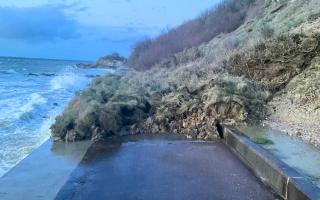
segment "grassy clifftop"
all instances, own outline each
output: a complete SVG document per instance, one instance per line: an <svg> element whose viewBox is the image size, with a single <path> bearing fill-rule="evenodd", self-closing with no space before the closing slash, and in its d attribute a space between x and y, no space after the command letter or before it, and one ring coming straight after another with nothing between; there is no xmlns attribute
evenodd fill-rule
<svg viewBox="0 0 320 200"><path fill-rule="evenodd" d="M307 96L314 95L308 105L312 105L319 100L319 86L316 81L318 72L317 64L320 53L319 42L320 2L316 0L285 0L276 2L259 0L253 1L229 1L223 3L212 11L167 33L144 44L138 44L131 56L131 64L137 71L133 69L118 75L107 75L97 79L84 91L78 94L52 126L52 136L57 141L72 141L84 139L94 139L112 135L147 132L168 132L184 134L193 138L204 139L212 139L215 135L215 123L225 123L233 125L247 123L259 123L267 117L276 121L282 109L289 110L289 106L279 109L275 99L291 99L294 93ZM221 30L221 24L213 20L209 20L211 16L221 15L222 13L230 19L241 19L231 26ZM187 40L189 36L178 41L181 46L172 50L169 42L186 32L191 34L201 39L194 43ZM213 24L204 25L199 28L194 28L194 24L200 23L202 19L207 19ZM303 77L310 77L307 82L302 81ZM158 50L167 52L166 54L158 53ZM144 46L141 50L139 45ZM239 12L239 8L244 9Z"/></svg>

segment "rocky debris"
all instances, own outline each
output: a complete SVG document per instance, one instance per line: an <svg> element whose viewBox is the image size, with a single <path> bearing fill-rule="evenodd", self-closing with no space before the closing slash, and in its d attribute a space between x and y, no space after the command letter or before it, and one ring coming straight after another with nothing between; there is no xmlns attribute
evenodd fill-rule
<svg viewBox="0 0 320 200"><path fill-rule="evenodd" d="M260 119L264 112L264 104L270 94L266 91L262 90L259 86L244 78L238 77L232 77L226 74L221 74L220 78L214 79L210 82L197 89L192 91L185 87L171 92L163 96L157 92L149 93L147 87L143 87L137 82L133 81L132 76L129 72L125 75L110 75L98 78L84 91L78 94L65 110L62 115L57 117L55 124L51 128L53 141L62 141L71 142L86 139L96 140L108 136L126 134L149 133L171 133L184 134L191 138L209 140L217 137L217 133L216 126L217 122L229 124L240 123L244 123L250 119Z"/></svg>
<svg viewBox="0 0 320 200"><path fill-rule="evenodd" d="M309 67L290 81L284 91L289 99L293 102L299 104L304 105L306 104L314 107L314 111L318 107L320 107L320 55L312 59L310 67Z"/></svg>
<svg viewBox="0 0 320 200"><path fill-rule="evenodd" d="M126 66L127 62L127 59L119 54L117 53L113 53L113 54L102 57L97 60L94 64L88 63L80 63L76 65L77 67L84 68L98 68L96 67L113 68L122 67Z"/></svg>
<svg viewBox="0 0 320 200"><path fill-rule="evenodd" d="M238 76L245 75L248 79L256 81L261 83L273 93L280 91L296 76L302 72L311 65L311 62L314 57L319 54L320 46L319 47L320 35L318 34L310 36L302 34L294 34L290 35L281 35L276 38L257 43L252 49L245 49L241 52L234 53L228 60L223 61L224 68L234 75Z"/></svg>
<svg viewBox="0 0 320 200"><path fill-rule="evenodd" d="M226 75L222 75L221 78L213 80L208 84L201 87L196 90L192 91L185 87L171 93L163 97L160 106L156 108L155 114L151 116L144 122L142 127L135 127L130 131L140 133L141 130L154 133L163 132L169 132L187 135L189 138L205 140L209 140L217 137L217 133L216 126L217 122L227 124L244 123L253 118L260 119L264 112L264 105L269 93L264 91L252 82L240 77L233 77Z"/></svg>
<svg viewBox="0 0 320 200"><path fill-rule="evenodd" d="M307 143L311 144L319 148L320 144L319 126L320 112L320 57L319 34L304 34L301 33L288 36L282 36L277 39L279 42L273 44L272 40L266 45L260 45L256 52L247 52L247 57L241 54L239 60L235 59L232 63L235 63L235 69L230 71L235 75L235 71L245 74L249 79L259 82L271 91L272 97L267 105L268 109L267 117L264 123L275 129L282 131L291 136L299 138Z"/></svg>

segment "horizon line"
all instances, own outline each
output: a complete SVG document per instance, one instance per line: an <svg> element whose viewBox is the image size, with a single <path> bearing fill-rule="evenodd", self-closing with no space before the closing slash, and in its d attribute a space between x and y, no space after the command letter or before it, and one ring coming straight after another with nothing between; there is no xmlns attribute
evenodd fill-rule
<svg viewBox="0 0 320 200"><path fill-rule="evenodd" d="M7 58L20 59L18 58L22 59L20 58L25 59L30 59L45 60L50 60L65 61L74 61L89 62L94 62L94 60L86 60L70 59L56 58L52 58L36 57L32 57L16 56L4 56L0 55L0 58Z"/></svg>

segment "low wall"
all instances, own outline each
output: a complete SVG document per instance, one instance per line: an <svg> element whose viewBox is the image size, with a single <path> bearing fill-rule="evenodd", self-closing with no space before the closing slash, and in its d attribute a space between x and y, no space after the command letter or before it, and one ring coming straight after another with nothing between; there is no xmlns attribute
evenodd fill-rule
<svg viewBox="0 0 320 200"><path fill-rule="evenodd" d="M227 127L223 127L223 137L225 142L230 148L249 168L251 168L256 175L258 177L265 183L271 187L274 191L284 199L293 200L306 200L310 199L315 200L320 200L320 189L315 186L307 179L295 170L280 160L271 155L268 151L264 149L259 145L253 142L248 138L244 136L239 132Z"/></svg>

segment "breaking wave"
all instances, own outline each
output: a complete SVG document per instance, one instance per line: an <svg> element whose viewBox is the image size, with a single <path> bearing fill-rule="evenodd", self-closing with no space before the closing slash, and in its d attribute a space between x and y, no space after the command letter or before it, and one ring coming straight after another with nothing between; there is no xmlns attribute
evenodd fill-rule
<svg viewBox="0 0 320 200"><path fill-rule="evenodd" d="M61 113L76 91L83 89L93 78L106 72L106 70L96 69L83 69L75 68L73 63L69 61L36 60L20 59L0 59L4 68L0 69L0 164L0 177L21 161L50 137L50 127L57 115Z"/></svg>

